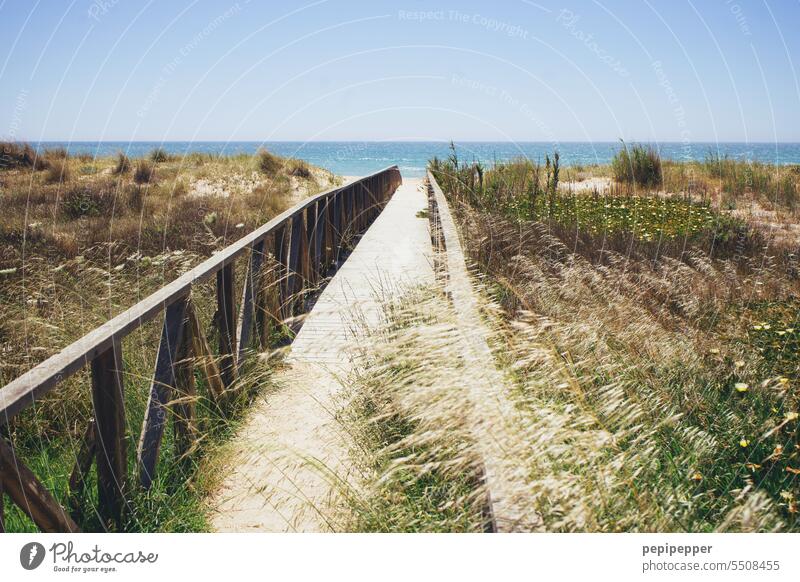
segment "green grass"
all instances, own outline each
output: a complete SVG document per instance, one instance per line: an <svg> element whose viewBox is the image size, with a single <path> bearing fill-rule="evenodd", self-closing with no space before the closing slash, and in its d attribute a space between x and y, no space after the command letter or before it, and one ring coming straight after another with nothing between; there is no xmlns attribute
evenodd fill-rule
<svg viewBox="0 0 800 582"><path fill-rule="evenodd" d="M662 166L660 155L652 146L645 146L641 144L634 144L629 147L623 142L622 147L614 156L611 163L613 177L618 182L630 186L637 185L645 187L655 187L661 185L663 181Z"/></svg>

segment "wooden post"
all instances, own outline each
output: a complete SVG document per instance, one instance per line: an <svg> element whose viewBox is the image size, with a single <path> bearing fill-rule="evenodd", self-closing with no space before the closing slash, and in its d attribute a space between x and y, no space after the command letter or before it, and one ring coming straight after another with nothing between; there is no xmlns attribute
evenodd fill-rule
<svg viewBox="0 0 800 582"><path fill-rule="evenodd" d="M315 275L315 284L319 285L325 273L323 253L323 247L325 234L326 216L326 203L320 200L316 205L313 242L312 249L312 263L314 267Z"/></svg>
<svg viewBox="0 0 800 582"><path fill-rule="evenodd" d="M91 363L93 404L95 413L97 444L96 453L98 484L98 504L101 517L107 522L112 519L119 530L122 526L124 513L127 472L127 445L125 435L125 415L122 348L120 341L114 339L111 346L94 358Z"/></svg>
<svg viewBox="0 0 800 582"><path fill-rule="evenodd" d="M333 236L332 240L333 244L332 250L333 254L332 259L334 263L338 266L340 259L341 250L343 241L342 218L343 198L343 193L340 191L334 195L332 207L332 226Z"/></svg>
<svg viewBox="0 0 800 582"><path fill-rule="evenodd" d="M170 408L172 413L175 438L175 454L180 462L193 452L197 441L196 405L197 395L194 374L194 355L191 326L187 326L176 353L175 372L175 387L173 399L170 403Z"/></svg>
<svg viewBox="0 0 800 582"><path fill-rule="evenodd" d="M355 193L352 186L345 191L344 204L344 210L343 214L344 218L344 222L345 244L349 247L351 244L355 228L355 220L354 203Z"/></svg>
<svg viewBox="0 0 800 582"><path fill-rule="evenodd" d="M208 383L210 395L214 401L218 406L222 404L225 391L225 386L216 359L210 349L192 301L190 300L187 305L187 316L189 324L187 331L188 335L192 343L192 352L194 357L204 374Z"/></svg>
<svg viewBox="0 0 800 582"><path fill-rule="evenodd" d="M289 298L288 283L288 269L287 250L288 246L286 242L287 230L285 223L276 228L274 235L274 254L276 262L276 279L278 287L278 317L282 323L287 317L287 303Z"/></svg>
<svg viewBox="0 0 800 582"><path fill-rule="evenodd" d="M137 454L140 484L145 489L149 489L155 476L162 437L167 418L167 405L172 396L172 391L176 384L176 372L175 365L178 360L177 356L178 348L183 342L186 319L186 306L188 299L184 297L175 301L166 308L165 316L146 413L144 419Z"/></svg>
<svg viewBox="0 0 800 582"><path fill-rule="evenodd" d="M76 533L80 530L73 520L29 469L17 458L13 449L4 439L0 438L0 498L4 490L11 499L37 526L40 530L46 533Z"/></svg>
<svg viewBox="0 0 800 582"><path fill-rule="evenodd" d="M267 265L262 265L261 269L262 273L258 280L258 286L255 291L255 329L258 336L259 345L262 350L269 347L270 331L280 317L278 301L279 289L280 284L276 277L277 264L270 259Z"/></svg>
<svg viewBox="0 0 800 582"><path fill-rule="evenodd" d="M310 287L311 276L310 253L310 244L309 235L310 233L309 222L313 222L309 213L310 207L308 207L302 211L297 213L300 219L301 229L299 232L300 240L299 264L298 291L298 298L301 298L306 290ZM302 308L302 303L297 304Z"/></svg>
<svg viewBox="0 0 800 582"><path fill-rule="evenodd" d="M301 254L303 247L302 243L304 236L304 227L302 214L298 213L292 217L288 260L287 289L289 294L288 298L290 307L288 311L291 316L295 314L294 307L296 303L298 291L303 285L299 281L299 275L301 260Z"/></svg>
<svg viewBox="0 0 800 582"><path fill-rule="evenodd" d="M230 388L236 377L235 350L235 336L236 316L234 290L234 278L233 263L230 262L217 272L217 323L219 335L220 370L225 388Z"/></svg>
<svg viewBox="0 0 800 582"><path fill-rule="evenodd" d="M238 340L238 369L241 371L245 359L246 353L250 346L253 328L255 324L256 314L256 295L259 290L265 243L263 239L253 244L251 250L250 259L246 277L237 329Z"/></svg>
<svg viewBox="0 0 800 582"><path fill-rule="evenodd" d="M69 480L69 490L68 505L72 518L76 521L80 519L82 515L81 500L89 472L96 453L96 424L94 419L90 419L87 428L81 441L79 449L76 456L76 462Z"/></svg>
<svg viewBox="0 0 800 582"><path fill-rule="evenodd" d="M334 196L331 196L326 199L325 205L324 230L323 255L324 269L326 272L332 264L335 254L334 248L335 246L333 224Z"/></svg>
<svg viewBox="0 0 800 582"><path fill-rule="evenodd" d="M315 202L306 208L306 234L305 239L307 242L306 262L307 266L307 271L306 275L308 283L308 287L315 287L318 281L318 263L316 253L317 242L316 241L319 203Z"/></svg>

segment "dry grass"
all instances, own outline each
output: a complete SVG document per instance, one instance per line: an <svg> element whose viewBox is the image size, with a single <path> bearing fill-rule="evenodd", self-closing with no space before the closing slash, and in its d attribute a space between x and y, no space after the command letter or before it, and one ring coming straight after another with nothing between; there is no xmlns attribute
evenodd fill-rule
<svg viewBox="0 0 800 582"><path fill-rule="evenodd" d="M340 419L353 440L352 457L361 481L345 491L346 507L337 529L347 531L394 532L481 532L484 527L485 492L480 484L480 462L473 443L467 400L467 386L462 380L464 372L458 348L459 334L451 308L437 289L418 289L400 299L385 304L385 321L381 326L366 333L354 372L346 380Z"/></svg>
<svg viewBox="0 0 800 582"><path fill-rule="evenodd" d="M774 243L756 228L740 229L734 239L721 245L714 237L678 237L675 242L643 240L624 231L616 235L589 230L586 224L561 224L553 216L539 223L502 212L502 205L482 204L479 210L467 202L471 198L451 193L450 198L457 211L466 248L485 278L486 288L502 308L501 314L489 313L503 333L495 342L496 353L515 382L514 400L526 416L518 438L529 446L521 461L528 466L529 480L523 489L549 531L795 531L799 528L797 498L800 493L800 434L797 415L800 411L797 302L800 291L793 249Z"/></svg>
<svg viewBox="0 0 800 582"><path fill-rule="evenodd" d="M51 168L62 163L71 180L54 182L31 165L16 165L0 170L4 193L4 208L0 227L0 386L16 377L224 247L292 205L298 196L291 188L293 178L282 173L261 177L259 182L225 197L213 195L192 196L189 191L199 175L224 177L252 171L254 156L204 158L201 166L174 159L158 162L158 181L139 185L126 167L131 164L124 156L91 160L91 171L82 171L88 160L53 154L46 159ZM60 500L63 496L79 439L92 413L88 376L84 372L69 379L31 408L14 418L6 430L21 456ZM189 469L165 462L162 478L151 493L134 498L135 510L127 527L132 531L186 531L206 528L201 496L208 476L195 475L195 464L202 461L202 455L194 458ZM128 423L135 433L141 425L161 324L156 320L125 339L124 348ZM200 448L209 447L231 429L230 423L205 399L198 403L206 430ZM213 321L215 298L212 283L195 288L195 300L204 322ZM29 529L32 524L7 505L5 522L10 529ZM269 369L256 367L241 384L264 385ZM83 523L89 530L100 527L91 511ZM237 293L241 293L244 263L237 265ZM319 189L315 181L302 182L309 194ZM210 343L217 340L208 322ZM165 450L170 450L171 435L166 437ZM135 455L135 444L128 448Z"/></svg>

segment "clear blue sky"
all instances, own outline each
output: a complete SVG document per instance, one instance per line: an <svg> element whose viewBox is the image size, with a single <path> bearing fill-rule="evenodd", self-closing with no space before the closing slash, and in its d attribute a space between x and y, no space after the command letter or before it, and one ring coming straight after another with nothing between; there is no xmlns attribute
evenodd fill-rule
<svg viewBox="0 0 800 582"><path fill-rule="evenodd" d="M645 141L800 141L800 3L796 0L588 1L400 2L325 0L315 2L72 0L0 0L0 136L24 140L438 140L595 141L623 139Z"/></svg>

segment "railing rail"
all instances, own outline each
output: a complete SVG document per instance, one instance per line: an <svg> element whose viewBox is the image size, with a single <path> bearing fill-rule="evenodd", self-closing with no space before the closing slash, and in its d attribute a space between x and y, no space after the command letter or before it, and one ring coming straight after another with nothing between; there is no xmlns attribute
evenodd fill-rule
<svg viewBox="0 0 800 582"><path fill-rule="evenodd" d="M284 323L303 309L297 298L318 285L325 271L338 260L342 250L356 234L363 232L380 212L402 180L397 166L392 166L356 181L309 197L217 253L0 389L0 427L49 392L59 383L87 366L91 368L94 418L86 432L83 447L90 452L80 457L72 476L79 485L93 459L97 464L99 505L103 516L118 524L122 521L126 481L124 386L122 366L122 339L163 312L164 321L148 406L138 446L139 480L146 489L152 482L166 418L165 409L175 393L192 396L194 392L193 357L208 381L210 395L220 400L236 378L252 341L266 348L265 315ZM0 437L0 531L3 531L3 490L44 531L78 531L74 521L16 456L12 446ZM219 337L218 355L213 354L199 324L191 298L192 288L216 275L217 313L214 319ZM190 448L195 432L192 404L182 404L181 414L174 416L182 448ZM249 257L241 301L236 305L233 263L245 254ZM276 289L277 302L269 306L262 290L269 279Z"/></svg>

